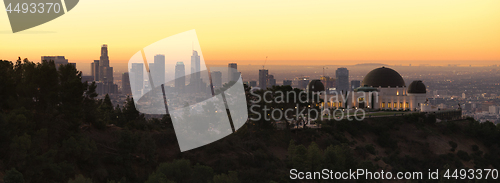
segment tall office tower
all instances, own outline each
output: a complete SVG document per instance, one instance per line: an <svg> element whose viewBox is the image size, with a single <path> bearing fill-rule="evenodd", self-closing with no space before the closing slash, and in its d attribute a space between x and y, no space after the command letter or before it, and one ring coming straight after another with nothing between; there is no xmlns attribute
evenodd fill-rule
<svg viewBox="0 0 500 183"><path fill-rule="evenodd" d="M99 60L94 60L93 64L92 62L91 64L92 76L94 77L94 81L99 81L100 77L99 76L100 71L99 70L100 66L99 68Z"/></svg>
<svg viewBox="0 0 500 183"><path fill-rule="evenodd" d="M114 82L113 75L113 67L102 67L99 69L102 69L103 76L104 76L102 81L106 83L114 84L112 83Z"/></svg>
<svg viewBox="0 0 500 183"><path fill-rule="evenodd" d="M149 63L149 70L151 72L154 70L155 64L154 63ZM154 78L153 78L154 79ZM153 80L154 81L154 80Z"/></svg>
<svg viewBox="0 0 500 183"><path fill-rule="evenodd" d="M99 81L106 83L114 84L113 83L113 69L109 64L108 49L106 44L103 44L101 48L101 54L99 62Z"/></svg>
<svg viewBox="0 0 500 183"><path fill-rule="evenodd" d="M65 57L66 56L41 56L41 61L48 61L46 62L52 61L54 62L56 69L58 69L60 65L66 64L70 64L75 66L76 68L76 63L69 63L67 58L66 60Z"/></svg>
<svg viewBox="0 0 500 183"><path fill-rule="evenodd" d="M135 84L131 85L136 87L131 89L133 90L133 92L138 94L142 94L144 76L143 69L144 71L143 64L141 63L132 63L132 67L130 70L131 73L134 78L134 79L129 81L132 83L132 82Z"/></svg>
<svg viewBox="0 0 500 183"><path fill-rule="evenodd" d="M283 80L283 86L288 86L286 85L291 86L292 86L292 80Z"/></svg>
<svg viewBox="0 0 500 183"><path fill-rule="evenodd" d="M122 74L122 94L127 95L133 94L131 92L130 80L129 77L129 73L127 72L126 72Z"/></svg>
<svg viewBox="0 0 500 183"><path fill-rule="evenodd" d="M103 44L101 48L100 65L104 67L109 67L109 61L108 52L107 45L105 44Z"/></svg>
<svg viewBox="0 0 500 183"><path fill-rule="evenodd" d="M349 70L348 72L347 68L338 68L336 71L336 85L337 91L344 91L344 92L349 90Z"/></svg>
<svg viewBox="0 0 500 183"><path fill-rule="evenodd" d="M237 73L237 63L229 63L228 66L228 82L232 80L235 81L239 79L239 73Z"/></svg>
<svg viewBox="0 0 500 183"><path fill-rule="evenodd" d="M351 83L351 89L353 90L360 87L361 83L361 81L359 80L352 80Z"/></svg>
<svg viewBox="0 0 500 183"><path fill-rule="evenodd" d="M308 84L309 84L309 79L306 77L301 77L303 78L299 78L298 81L298 88L302 89L306 89Z"/></svg>
<svg viewBox="0 0 500 183"><path fill-rule="evenodd" d="M193 50L193 55L191 57L191 82L193 83L197 83L199 81L200 77L200 57L197 52L198 51Z"/></svg>
<svg viewBox="0 0 500 183"><path fill-rule="evenodd" d="M218 71L215 71L211 72L211 74L212 84L214 88L218 88L222 87L222 72Z"/></svg>
<svg viewBox="0 0 500 183"><path fill-rule="evenodd" d="M177 62L175 68L175 89L180 92L184 91L185 83L186 83L185 78L185 67L183 62Z"/></svg>
<svg viewBox="0 0 500 183"><path fill-rule="evenodd" d="M94 70L94 65L95 65L93 61L91 64L90 70L91 68L91 76L94 76L95 75Z"/></svg>
<svg viewBox="0 0 500 183"><path fill-rule="evenodd" d="M162 85L160 84L165 84L165 55L161 54L159 54L154 56L154 65L155 67L153 68L154 70L153 80L155 84ZM157 87L156 85L155 87Z"/></svg>
<svg viewBox="0 0 500 183"><path fill-rule="evenodd" d="M268 70L264 69L260 69L262 70L259 70L259 87L262 89L267 89L268 72Z"/></svg>
<svg viewBox="0 0 500 183"><path fill-rule="evenodd" d="M276 85L276 78L275 80L274 75L268 75L268 87L271 87Z"/></svg>
<svg viewBox="0 0 500 183"><path fill-rule="evenodd" d="M256 87L257 85L257 81L250 81L249 84L250 87Z"/></svg>

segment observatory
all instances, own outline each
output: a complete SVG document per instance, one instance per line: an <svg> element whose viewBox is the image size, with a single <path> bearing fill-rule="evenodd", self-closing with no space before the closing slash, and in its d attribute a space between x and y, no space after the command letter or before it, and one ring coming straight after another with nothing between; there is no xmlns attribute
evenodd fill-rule
<svg viewBox="0 0 500 183"><path fill-rule="evenodd" d="M405 110L416 111L421 110L421 104L426 102L426 87L421 80L414 81L407 87L404 80L398 72L390 68L384 67L380 67L369 72L364 78L360 87L349 93L343 92L345 93L337 94L340 96L334 96L332 101L332 96L328 96L326 107L333 108L364 108L388 110Z"/></svg>

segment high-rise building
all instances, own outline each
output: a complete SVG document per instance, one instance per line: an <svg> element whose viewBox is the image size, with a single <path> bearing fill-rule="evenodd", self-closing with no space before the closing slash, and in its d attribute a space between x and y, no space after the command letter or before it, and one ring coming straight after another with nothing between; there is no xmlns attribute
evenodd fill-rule
<svg viewBox="0 0 500 183"><path fill-rule="evenodd" d="M101 54L99 62L99 81L107 83L112 83L113 81L113 68L109 66L109 61L107 45L105 44L101 46Z"/></svg>
<svg viewBox="0 0 500 183"><path fill-rule="evenodd" d="M152 72L155 68L155 64L153 63L149 63L149 72L155 73L153 72ZM154 80L153 79L153 81L154 81Z"/></svg>
<svg viewBox="0 0 500 183"><path fill-rule="evenodd" d="M130 73L126 72L122 74L122 94L128 95L132 94L131 91L131 87L130 83L129 74Z"/></svg>
<svg viewBox="0 0 500 183"><path fill-rule="evenodd" d="M268 87L271 87L276 85L276 78L275 80L274 75L268 75Z"/></svg>
<svg viewBox="0 0 500 183"><path fill-rule="evenodd" d="M118 86L116 84L110 83L100 82L96 82L96 93L100 95L110 94L117 93L118 91Z"/></svg>
<svg viewBox="0 0 500 183"><path fill-rule="evenodd" d="M298 79L298 88L302 89L306 89L308 84L309 84L309 79L306 77L302 77Z"/></svg>
<svg viewBox="0 0 500 183"><path fill-rule="evenodd" d="M100 65L104 67L109 67L109 61L108 52L107 45L105 44L103 44L101 48Z"/></svg>
<svg viewBox="0 0 500 183"><path fill-rule="evenodd" d="M321 77L320 78L320 79L325 88L333 88L335 87L335 83L336 79L334 78L332 78L328 76L323 76Z"/></svg>
<svg viewBox="0 0 500 183"><path fill-rule="evenodd" d="M249 84L250 87L256 87L257 85L257 81L250 81Z"/></svg>
<svg viewBox="0 0 500 183"><path fill-rule="evenodd" d="M161 54L159 54L154 56L154 72L153 79L154 83L157 83L158 85L165 84L165 55Z"/></svg>
<svg viewBox="0 0 500 183"><path fill-rule="evenodd" d="M103 77L100 78L102 78L102 82L111 83L115 82L114 81L113 74L113 67L101 67L100 70L102 70Z"/></svg>
<svg viewBox="0 0 500 183"><path fill-rule="evenodd" d="M183 62L177 62L175 68L175 89L178 91L184 91L185 83L186 83L185 78L185 67ZM192 74L191 76L193 76Z"/></svg>
<svg viewBox="0 0 500 183"><path fill-rule="evenodd" d="M108 94L117 93L118 91L118 87L115 83L114 85L113 67L110 67L109 63L108 48L106 44L101 45L101 55L99 60L94 60L94 62L91 66L93 71L92 72L94 76L94 80L99 82L100 84L97 85L97 89L99 94Z"/></svg>
<svg viewBox="0 0 500 183"><path fill-rule="evenodd" d="M94 81L93 76L82 76L81 79L82 82L84 83L88 82L86 83L92 83Z"/></svg>
<svg viewBox="0 0 500 183"><path fill-rule="evenodd" d="M287 86L292 86L292 80L283 80L283 85L285 86L289 85Z"/></svg>
<svg viewBox="0 0 500 183"><path fill-rule="evenodd" d="M132 66L130 70L131 73L134 78L134 79L129 81L134 84L130 85L133 86L135 86L136 87L131 89L133 90L134 93L142 94L143 86L144 75L143 70L144 70L143 65L142 63L132 63Z"/></svg>
<svg viewBox="0 0 500 183"><path fill-rule="evenodd" d="M229 63L228 66L228 82L231 81L235 81L239 79L239 73L237 71L237 63Z"/></svg>
<svg viewBox="0 0 500 183"><path fill-rule="evenodd" d="M336 71L336 85L337 91L348 91L349 89L349 72L347 68L338 68Z"/></svg>
<svg viewBox="0 0 500 183"><path fill-rule="evenodd" d="M60 65L66 64L70 64L76 67L76 63L69 63L67 58L66 60L65 57L66 56L41 56L41 61L48 61L46 62L52 61L54 62L56 69L58 69Z"/></svg>
<svg viewBox="0 0 500 183"><path fill-rule="evenodd" d="M352 80L351 83L351 90L353 90L360 87L361 83L361 81L359 80Z"/></svg>
<svg viewBox="0 0 500 183"><path fill-rule="evenodd" d="M195 82L199 80L200 76L200 56L199 56L197 51L193 50L193 55L191 57L191 82Z"/></svg>
<svg viewBox="0 0 500 183"><path fill-rule="evenodd" d="M99 64L99 60L94 60L93 64L92 62L91 65L91 71L93 78L94 76L94 81L99 81L99 72L100 74L99 67L100 69Z"/></svg>
<svg viewBox="0 0 500 183"><path fill-rule="evenodd" d="M262 89L267 89L268 72L268 70L264 69L260 69L262 70L259 70L259 87Z"/></svg>
<svg viewBox="0 0 500 183"><path fill-rule="evenodd" d="M212 84L214 88L218 88L222 87L222 72L218 71L215 71L211 72L211 74Z"/></svg>

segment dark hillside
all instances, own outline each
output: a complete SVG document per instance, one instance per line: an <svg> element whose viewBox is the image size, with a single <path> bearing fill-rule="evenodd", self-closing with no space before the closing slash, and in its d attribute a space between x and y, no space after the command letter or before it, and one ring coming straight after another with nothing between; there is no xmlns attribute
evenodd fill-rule
<svg viewBox="0 0 500 183"><path fill-rule="evenodd" d="M424 114L411 114L393 117L368 118L363 121L321 121L321 129L277 130L272 122L263 120L249 122L235 133L213 143L185 152L180 152L170 117L166 115L159 119L148 119L136 110L130 97L122 108L115 107L108 96L98 100L94 83L81 83L81 73L71 65L63 66L56 70L53 62L34 63L26 60L16 62L0 61L0 179L6 182L31 182L35 183L56 182L95 182L99 183L158 182L301 182L290 179L290 168L302 171L319 171L329 169L337 172L352 169L366 169L372 171L406 172L466 168L500 168L500 126L492 123L480 123L471 119L436 123L436 116ZM292 87L276 87L272 89L289 90ZM375 180L357 180L361 182L370 182ZM286 104L279 108L294 106Z"/></svg>

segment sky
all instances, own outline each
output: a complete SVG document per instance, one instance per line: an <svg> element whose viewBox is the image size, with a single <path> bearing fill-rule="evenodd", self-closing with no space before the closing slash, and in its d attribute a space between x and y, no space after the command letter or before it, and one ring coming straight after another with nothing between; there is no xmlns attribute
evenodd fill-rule
<svg viewBox="0 0 500 183"><path fill-rule="evenodd" d="M0 60L16 60L18 56L39 62L41 55L62 55L79 66L84 65L89 67L92 61L99 58L101 44L108 44L111 67L114 63L127 63L131 57L143 48L160 40L176 34L195 29L206 64L225 65L229 62L236 62L240 65L262 65L267 55L267 64L278 65L350 65L362 63L409 64L446 65L450 64L473 65L487 65L500 64L500 1L496 0L377 0L316 0L312 1L300 0L138 0L84 0L66 14L45 24L17 33L12 33L6 11L0 14Z"/></svg>

